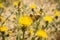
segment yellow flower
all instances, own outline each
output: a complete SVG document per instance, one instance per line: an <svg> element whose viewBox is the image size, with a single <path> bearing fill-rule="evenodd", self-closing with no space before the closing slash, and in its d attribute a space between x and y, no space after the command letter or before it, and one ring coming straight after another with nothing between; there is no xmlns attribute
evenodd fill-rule
<svg viewBox="0 0 60 40"><path fill-rule="evenodd" d="M0 18L0 22L2 22L3 24L4 20L2 16L1 15Z"/></svg>
<svg viewBox="0 0 60 40"><path fill-rule="evenodd" d="M3 32L7 31L8 29L9 28L5 26L1 26L3 27L0 27L0 31Z"/></svg>
<svg viewBox="0 0 60 40"><path fill-rule="evenodd" d="M47 33L43 30L38 30L36 33L37 36L39 37L46 38L47 37Z"/></svg>
<svg viewBox="0 0 60 40"><path fill-rule="evenodd" d="M19 24L24 25L22 26L27 26L31 25L33 21L32 20L29 16L23 16L19 18Z"/></svg>
<svg viewBox="0 0 60 40"><path fill-rule="evenodd" d="M18 3L18 1L14 1L13 4L14 6L18 6L19 1Z"/></svg>
<svg viewBox="0 0 60 40"><path fill-rule="evenodd" d="M4 7L2 3L0 3L0 8L3 8Z"/></svg>
<svg viewBox="0 0 60 40"><path fill-rule="evenodd" d="M57 10L55 10L54 13L55 16L59 16L59 11Z"/></svg>
<svg viewBox="0 0 60 40"><path fill-rule="evenodd" d="M50 16L46 15L43 19L45 20L43 21L48 21L49 23L53 21L53 18Z"/></svg>
<svg viewBox="0 0 60 40"><path fill-rule="evenodd" d="M35 9L36 7L36 5L35 4L31 4L30 7L30 9Z"/></svg>

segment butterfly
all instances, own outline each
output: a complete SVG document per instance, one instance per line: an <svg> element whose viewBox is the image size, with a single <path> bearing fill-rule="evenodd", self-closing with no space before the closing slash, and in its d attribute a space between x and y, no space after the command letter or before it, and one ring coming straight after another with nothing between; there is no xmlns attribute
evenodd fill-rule
<svg viewBox="0 0 60 40"><path fill-rule="evenodd" d="M34 21L38 20L40 17L40 15L38 15L30 14L30 16L33 20Z"/></svg>

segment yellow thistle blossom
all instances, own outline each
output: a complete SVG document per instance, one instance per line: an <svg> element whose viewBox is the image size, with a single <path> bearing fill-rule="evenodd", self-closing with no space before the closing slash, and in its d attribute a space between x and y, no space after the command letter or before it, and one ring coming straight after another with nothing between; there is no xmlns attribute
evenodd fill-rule
<svg viewBox="0 0 60 40"><path fill-rule="evenodd" d="M8 29L9 28L5 26L1 26L3 27L0 27L0 31L3 32L7 31Z"/></svg>
<svg viewBox="0 0 60 40"><path fill-rule="evenodd" d="M54 13L55 16L59 16L59 11L57 10L55 10Z"/></svg>
<svg viewBox="0 0 60 40"><path fill-rule="evenodd" d="M18 6L19 1L18 3L18 1L14 1L13 4L14 6Z"/></svg>
<svg viewBox="0 0 60 40"><path fill-rule="evenodd" d="M3 8L4 7L2 3L0 3L0 8Z"/></svg>
<svg viewBox="0 0 60 40"><path fill-rule="evenodd" d="M46 15L43 19L45 20L43 21L48 21L49 23L53 21L53 18L50 16Z"/></svg>
<svg viewBox="0 0 60 40"><path fill-rule="evenodd" d="M3 24L4 20L2 16L1 15L0 18L0 22L2 22Z"/></svg>
<svg viewBox="0 0 60 40"><path fill-rule="evenodd" d="M36 33L37 36L39 37L46 38L47 37L47 33L43 30L38 30Z"/></svg>
<svg viewBox="0 0 60 40"><path fill-rule="evenodd" d="M27 26L31 25L33 21L32 20L29 16L21 16L19 19L19 24L24 25L22 26Z"/></svg>
<svg viewBox="0 0 60 40"><path fill-rule="evenodd" d="M36 7L36 5L35 4L31 4L30 7L30 9L35 9Z"/></svg>

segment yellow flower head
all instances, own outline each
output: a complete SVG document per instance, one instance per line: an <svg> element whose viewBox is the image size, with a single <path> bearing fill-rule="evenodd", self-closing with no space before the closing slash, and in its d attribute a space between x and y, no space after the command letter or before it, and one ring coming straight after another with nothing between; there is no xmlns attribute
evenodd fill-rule
<svg viewBox="0 0 60 40"><path fill-rule="evenodd" d="M53 21L53 18L50 16L46 15L43 19L45 20L43 21L48 21L49 23Z"/></svg>
<svg viewBox="0 0 60 40"><path fill-rule="evenodd" d="M3 8L4 7L2 3L0 3L0 8Z"/></svg>
<svg viewBox="0 0 60 40"><path fill-rule="evenodd" d="M38 30L36 33L37 36L39 37L46 38L47 36L46 32L43 30Z"/></svg>
<svg viewBox="0 0 60 40"><path fill-rule="evenodd" d="M0 18L0 22L2 22L3 24L4 20L2 16L1 15Z"/></svg>
<svg viewBox="0 0 60 40"><path fill-rule="evenodd" d="M36 5L35 4L31 4L30 7L30 9L35 9L36 7Z"/></svg>
<svg viewBox="0 0 60 40"><path fill-rule="evenodd" d="M57 10L55 10L54 13L55 16L59 16L59 11Z"/></svg>
<svg viewBox="0 0 60 40"><path fill-rule="evenodd" d="M22 26L27 26L31 25L33 21L32 20L29 16L21 16L19 19L19 24L24 25Z"/></svg>
<svg viewBox="0 0 60 40"><path fill-rule="evenodd" d="M18 1L14 1L13 4L14 6L18 6L19 1L18 3Z"/></svg>
<svg viewBox="0 0 60 40"><path fill-rule="evenodd" d="M1 26L3 27L0 27L0 31L3 32L7 31L8 29L9 28L5 26Z"/></svg>

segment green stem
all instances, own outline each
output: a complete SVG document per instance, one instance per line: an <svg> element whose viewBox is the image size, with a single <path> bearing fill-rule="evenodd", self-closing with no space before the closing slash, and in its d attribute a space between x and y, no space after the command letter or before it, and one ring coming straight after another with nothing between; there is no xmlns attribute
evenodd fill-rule
<svg viewBox="0 0 60 40"><path fill-rule="evenodd" d="M25 40L25 36L24 38L26 28L24 27L22 27L23 36L23 40Z"/></svg>
<svg viewBox="0 0 60 40"><path fill-rule="evenodd" d="M5 38L3 34L2 36L2 40L5 40Z"/></svg>
<svg viewBox="0 0 60 40"><path fill-rule="evenodd" d="M38 29L38 27L40 23L40 17L37 23L36 22L37 26L36 24L36 28L35 33Z"/></svg>
<svg viewBox="0 0 60 40"><path fill-rule="evenodd" d="M20 1L18 4L18 11L17 9L18 13L16 11L16 15L17 25L17 29L18 33L17 34L16 40L21 40L20 35L20 31L19 33L20 27L19 29L20 26L18 24L18 20L20 16L20 11L19 7L20 5Z"/></svg>
<svg viewBox="0 0 60 40"><path fill-rule="evenodd" d="M24 30L23 32L23 40L25 40L24 36L25 32Z"/></svg>
<svg viewBox="0 0 60 40"><path fill-rule="evenodd" d="M22 40L20 36L21 36L19 30L17 34L16 40Z"/></svg>
<svg viewBox="0 0 60 40"><path fill-rule="evenodd" d="M36 40L42 40L42 37L40 37Z"/></svg>
<svg viewBox="0 0 60 40"><path fill-rule="evenodd" d="M44 29L48 28L48 21L46 21L46 25L45 25Z"/></svg>
<svg viewBox="0 0 60 40"><path fill-rule="evenodd" d="M5 40L5 34L6 33L2 32L2 40Z"/></svg>

